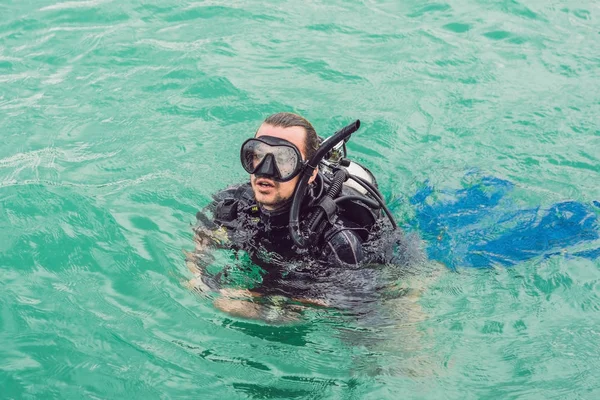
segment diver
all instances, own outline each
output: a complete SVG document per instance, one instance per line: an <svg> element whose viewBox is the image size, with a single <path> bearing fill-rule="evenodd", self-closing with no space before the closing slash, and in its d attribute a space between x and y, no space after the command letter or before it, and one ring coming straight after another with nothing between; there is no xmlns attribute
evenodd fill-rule
<svg viewBox="0 0 600 400"><path fill-rule="evenodd" d="M195 228L196 251L187 258L195 266L192 270L197 273L196 283L218 291L227 277L226 269L212 277L206 273L205 266L212 260L208 250L211 246L245 252L263 271L261 280L250 292L253 296L276 295L322 305L319 280L325 277L331 282L331 266L355 269L363 262L384 262L385 255L379 251L369 252L366 244L381 237L384 227L396 229L396 224L384 202L373 175L365 168L346 158L346 142L361 124L358 120L338 132L326 140L320 138L309 121L294 113L282 112L267 117L253 136L241 144L240 162L251 178L248 182L225 189L213 196L214 200L206 209L212 216L199 211Z"/></svg>

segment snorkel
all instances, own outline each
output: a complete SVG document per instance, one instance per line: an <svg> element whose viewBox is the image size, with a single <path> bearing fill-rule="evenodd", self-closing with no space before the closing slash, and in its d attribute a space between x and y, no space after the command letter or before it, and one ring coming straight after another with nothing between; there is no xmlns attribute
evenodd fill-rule
<svg viewBox="0 0 600 400"><path fill-rule="evenodd" d="M302 172L293 197L293 201L290 210L289 228L291 237L296 245L303 248L307 246L309 241L307 236L302 233L299 220L300 209L302 201L306 194L310 177L321 162L329 153L333 149L340 143L344 143L349 139L350 135L358 130L360 126L360 120L356 121L341 129L321 144L314 156L306 163ZM376 187L364 179L354 175L349 174L343 166L343 159L334 176L334 180L328 194L331 201L326 201L325 207L336 207L339 202L350 200L357 200L362 201L378 208L382 208L390 220L393 228L396 229L397 225L391 213L385 204L383 197ZM369 199L359 199L358 196L346 196L334 199L341 191L342 185L347 179L351 179L361 186L373 197L374 201ZM318 210L309 223L309 230L318 225L325 212L322 210Z"/></svg>

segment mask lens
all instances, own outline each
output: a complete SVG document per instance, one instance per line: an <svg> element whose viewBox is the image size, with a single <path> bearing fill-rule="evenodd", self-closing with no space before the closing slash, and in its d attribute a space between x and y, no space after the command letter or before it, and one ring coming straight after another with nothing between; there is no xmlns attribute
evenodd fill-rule
<svg viewBox="0 0 600 400"><path fill-rule="evenodd" d="M264 143L254 140L250 140L243 145L241 157L242 164L245 170L249 173L253 173L256 168L262 162L264 158L268 153L268 145Z"/></svg>
<svg viewBox="0 0 600 400"><path fill-rule="evenodd" d="M282 179L286 179L290 177L296 170L299 163L297 155L293 150L294 149L284 146L277 146L275 151L273 153L275 158L276 164L279 170Z"/></svg>

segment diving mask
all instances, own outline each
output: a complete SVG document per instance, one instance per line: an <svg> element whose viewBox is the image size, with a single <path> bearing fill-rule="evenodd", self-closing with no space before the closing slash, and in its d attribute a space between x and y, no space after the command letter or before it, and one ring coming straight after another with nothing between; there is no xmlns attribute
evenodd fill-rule
<svg viewBox="0 0 600 400"><path fill-rule="evenodd" d="M243 143L240 153L240 159L243 167L248 173L267 177L279 182L285 182L291 180L300 173L304 165L301 154L297 147L293 144L283 139L270 136L262 136L255 138L250 138Z"/></svg>

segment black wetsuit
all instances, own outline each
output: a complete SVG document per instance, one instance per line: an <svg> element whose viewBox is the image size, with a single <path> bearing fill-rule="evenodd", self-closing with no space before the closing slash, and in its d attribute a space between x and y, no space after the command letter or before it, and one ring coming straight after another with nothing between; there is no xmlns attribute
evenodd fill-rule
<svg viewBox="0 0 600 400"><path fill-rule="evenodd" d="M260 266L265 272L262 278L262 283L252 290L266 294L280 294L292 297L320 297L319 282L331 282L333 274L339 275L340 270L354 269L364 259L363 242L368 233L361 227L343 215L336 215L332 223L327 222L313 239L313 244L306 249L299 249L294 245L289 232L289 206L278 212L270 212L257 205L249 182L241 185L229 188L214 195L214 201L210 207L214 215L213 222L224 227L227 231L230 243L227 247L245 251L256 265ZM301 218L306 218L306 206L301 211Z"/></svg>

